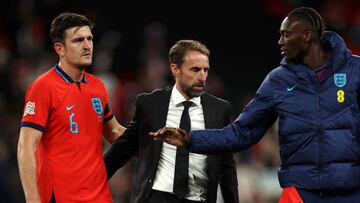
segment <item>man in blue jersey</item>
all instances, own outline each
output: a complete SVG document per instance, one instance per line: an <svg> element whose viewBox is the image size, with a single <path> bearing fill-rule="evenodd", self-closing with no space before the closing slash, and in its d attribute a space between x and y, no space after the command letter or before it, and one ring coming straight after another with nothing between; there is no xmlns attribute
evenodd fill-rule
<svg viewBox="0 0 360 203"><path fill-rule="evenodd" d="M320 203L351 202L360 202L360 111L359 104L360 82L360 58L352 54L347 48L342 38L334 32L325 32L325 27L321 16L314 9L306 7L293 9L281 23L279 44L283 58L278 67L269 73L257 91L255 96L234 122L221 129L210 129L193 131L189 134L182 129L164 128L155 133L150 133L153 137L178 146L186 146L190 152L203 153L235 152L247 149L258 142L274 122L279 118L279 134L280 154L282 162L278 175L280 184L283 189L279 202L283 203L302 202Z"/></svg>

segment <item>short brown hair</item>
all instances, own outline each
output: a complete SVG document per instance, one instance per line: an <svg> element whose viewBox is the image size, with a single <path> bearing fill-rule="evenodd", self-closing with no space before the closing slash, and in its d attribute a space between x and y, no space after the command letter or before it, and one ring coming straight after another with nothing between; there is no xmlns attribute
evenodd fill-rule
<svg viewBox="0 0 360 203"><path fill-rule="evenodd" d="M67 12L59 14L57 17L55 17L51 23L50 36L53 43L60 42L64 42L65 36L65 31L70 28L77 27L87 26L91 29L93 29L94 25L86 16L80 14L74 13Z"/></svg>
<svg viewBox="0 0 360 203"><path fill-rule="evenodd" d="M198 51L205 55L209 57L210 56L210 52L206 46L200 42L195 40L179 40L172 46L169 52L169 62L172 63L179 65L180 65L183 63L183 59L187 51L191 50Z"/></svg>

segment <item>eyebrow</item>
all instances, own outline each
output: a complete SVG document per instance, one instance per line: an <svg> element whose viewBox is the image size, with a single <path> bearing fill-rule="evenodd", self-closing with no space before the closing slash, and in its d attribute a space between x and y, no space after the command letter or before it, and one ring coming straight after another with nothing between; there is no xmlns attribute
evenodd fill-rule
<svg viewBox="0 0 360 203"><path fill-rule="evenodd" d="M88 38L93 39L93 36L91 35L87 36L81 36L73 38L72 41L75 41L87 39L90 39Z"/></svg>

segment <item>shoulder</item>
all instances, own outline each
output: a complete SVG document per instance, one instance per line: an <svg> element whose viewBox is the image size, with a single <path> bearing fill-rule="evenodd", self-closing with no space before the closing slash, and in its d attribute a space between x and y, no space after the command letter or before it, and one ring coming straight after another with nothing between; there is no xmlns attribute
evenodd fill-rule
<svg viewBox="0 0 360 203"><path fill-rule="evenodd" d="M280 65L276 67L268 73L268 75L270 78L274 78L283 76L289 73L290 67L286 67L282 65Z"/></svg>
<svg viewBox="0 0 360 203"><path fill-rule="evenodd" d="M360 76L359 77L360 71L360 56L352 54L352 56L351 54L349 58L348 56L347 66L346 66L349 71L349 73L354 73L350 75L358 76L356 77L359 78Z"/></svg>
<svg viewBox="0 0 360 203"><path fill-rule="evenodd" d="M215 105L231 106L230 105L230 103L226 100L218 97L206 92L204 92L201 97L202 101Z"/></svg>
<svg viewBox="0 0 360 203"><path fill-rule="evenodd" d="M137 96L137 99L145 100L149 100L149 101L153 100L157 101L155 100L161 99L167 96L169 96L171 95L172 87L165 87L167 88L160 89L156 89L151 92L147 92L141 93Z"/></svg>
<svg viewBox="0 0 360 203"><path fill-rule="evenodd" d="M99 87L103 87L105 88L104 82L98 77L90 73L85 72L84 76L85 76L86 81L90 84L98 87L101 86Z"/></svg>
<svg viewBox="0 0 360 203"><path fill-rule="evenodd" d="M86 80L89 81L99 83L103 83L102 80L98 77L90 73L86 72L84 74Z"/></svg>
<svg viewBox="0 0 360 203"><path fill-rule="evenodd" d="M136 96L135 105L136 111L139 112L143 110L146 111L154 112L158 111L163 110L163 108L168 106L168 102L170 101L171 92L171 88L166 88L162 89L156 89L151 92L147 92L141 93Z"/></svg>
<svg viewBox="0 0 360 203"><path fill-rule="evenodd" d="M292 67L286 67L282 65L279 65L273 69L267 74L262 83L261 86L268 85L272 86L277 84L281 81L287 80L291 78L294 78L295 74L294 75L295 71L291 71Z"/></svg>
<svg viewBox="0 0 360 203"><path fill-rule="evenodd" d="M42 91L47 89L49 90L52 88L48 88L55 84L57 80L56 75L57 77L55 70L53 69L51 69L47 71L39 76L29 85L28 90L34 89L38 89Z"/></svg>
<svg viewBox="0 0 360 203"><path fill-rule="evenodd" d="M357 64L355 65L360 65L360 56L353 54L352 54L350 58L352 60Z"/></svg>

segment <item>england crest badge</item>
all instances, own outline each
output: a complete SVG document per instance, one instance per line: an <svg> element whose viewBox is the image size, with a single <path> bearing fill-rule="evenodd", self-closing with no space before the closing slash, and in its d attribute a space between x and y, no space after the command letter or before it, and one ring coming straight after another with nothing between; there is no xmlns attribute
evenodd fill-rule
<svg viewBox="0 0 360 203"><path fill-rule="evenodd" d="M91 98L92 105L95 112L99 115L101 115L103 111L101 100L100 98Z"/></svg>
<svg viewBox="0 0 360 203"><path fill-rule="evenodd" d="M338 87L340 88L345 86L347 81L346 78L346 73L336 73L338 74L334 74L334 84Z"/></svg>

